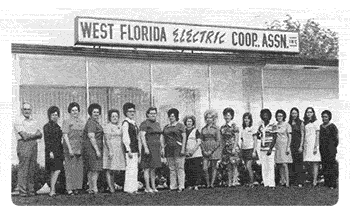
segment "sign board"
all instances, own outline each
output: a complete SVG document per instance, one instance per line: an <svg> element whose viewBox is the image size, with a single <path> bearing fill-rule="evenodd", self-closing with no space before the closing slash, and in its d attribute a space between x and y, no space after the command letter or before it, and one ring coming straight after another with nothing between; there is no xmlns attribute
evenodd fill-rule
<svg viewBox="0 0 350 214"><path fill-rule="evenodd" d="M249 51L270 52L293 53L299 53L299 33L295 32L276 30L253 29L233 27L187 24L141 21L103 18L85 17L75 17L75 45L87 45L110 46L146 48L156 48L179 49L220 51Z"/></svg>

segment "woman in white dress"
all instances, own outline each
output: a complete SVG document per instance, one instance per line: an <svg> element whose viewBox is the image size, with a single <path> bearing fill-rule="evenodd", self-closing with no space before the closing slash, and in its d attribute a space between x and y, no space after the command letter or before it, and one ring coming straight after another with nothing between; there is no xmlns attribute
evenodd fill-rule
<svg viewBox="0 0 350 214"><path fill-rule="evenodd" d="M303 147L302 145L303 151L303 158L305 162L309 162L312 165L313 169L313 186L315 187L317 184L318 171L319 167L319 163L321 160L319 148L319 138L320 124L316 117L315 111L312 107L308 107L305 111L304 117L305 129L305 137Z"/></svg>
<svg viewBox="0 0 350 214"><path fill-rule="evenodd" d="M109 188L110 193L115 193L114 182L114 172L117 170L121 171L125 169L125 153L121 138L122 136L122 131L120 125L118 124L120 115L118 110L114 109L108 110L108 117L109 123L104 127L105 138L103 152L103 168L106 169L106 178Z"/></svg>

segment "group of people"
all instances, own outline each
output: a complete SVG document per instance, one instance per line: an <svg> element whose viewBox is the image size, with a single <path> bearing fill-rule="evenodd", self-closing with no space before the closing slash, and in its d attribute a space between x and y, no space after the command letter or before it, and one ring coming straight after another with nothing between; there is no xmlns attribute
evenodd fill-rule
<svg viewBox="0 0 350 214"><path fill-rule="evenodd" d="M310 162L313 168L313 186L317 186L318 169L321 162L324 175L325 185L331 188L336 188L338 174L336 158L338 142L338 129L331 121L332 113L326 110L321 113L323 123L318 122L314 109L310 106L306 110L302 121L299 117L299 111L296 107L291 109L288 123L286 112L281 109L276 111L275 116L277 122L272 122L272 112L268 109L262 109L260 113L261 122L255 125L250 112L243 113L241 129L233 120L236 114L232 108L225 108L222 114L226 122L220 128L217 124L218 113L214 110L207 110L204 115L206 125L200 130L196 125L196 118L192 115L183 117L183 123L179 122L179 111L173 107L167 111L169 122L163 129L157 121L157 108L151 106L146 112L147 119L139 125L135 122L136 106L132 103L125 103L122 108L125 119L120 123L120 112L116 109L109 109L108 114L108 124L103 128L99 122L99 118L101 114L101 106L95 102L88 107L89 118L85 123L79 115L80 107L78 103L73 102L67 107L71 117L63 121L62 129L57 123L60 116L60 109L52 105L47 112L49 122L43 127L45 146L45 168L50 174L50 196L56 196L55 184L59 175L64 169L66 180L66 186L67 194L73 195L83 188L84 171L87 173L88 193L93 194L99 193L97 183L100 172L105 171L108 189L111 193L115 192L114 179L114 172L118 170L125 170L125 179L123 191L132 194L137 194L139 187L138 177L139 167L142 169L146 194L158 192L156 185L156 169L162 167L162 160L165 159L170 172L170 190L180 192L185 189L185 181L188 189L198 190L204 175L206 188L214 188L217 172L219 165L224 165L228 175L228 187L240 185L238 178L238 164L243 160L249 175L249 186L253 187L256 183L252 167L253 161L260 159L262 180L265 187L275 188L275 166L278 167L281 185L290 187L288 164L292 164L292 170L296 178L296 184L300 186L304 185L304 179L301 175L303 168L303 162ZM34 195L34 179L33 168L36 162L37 150L37 139L42 138L42 134L31 116L32 106L28 103L23 103L22 108L23 119L16 121L15 130L18 135L17 153L19 158L18 187L21 196Z"/></svg>

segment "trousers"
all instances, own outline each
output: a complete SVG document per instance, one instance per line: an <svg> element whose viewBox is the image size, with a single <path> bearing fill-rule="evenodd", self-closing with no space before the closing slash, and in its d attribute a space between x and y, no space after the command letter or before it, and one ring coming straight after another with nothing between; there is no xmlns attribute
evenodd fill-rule
<svg viewBox="0 0 350 214"><path fill-rule="evenodd" d="M167 160L170 172L170 189L173 190L178 188L179 189L184 189L185 187L185 172L184 167L185 161L185 157L167 157Z"/></svg>
<svg viewBox="0 0 350 214"><path fill-rule="evenodd" d="M272 152L268 157L267 154L268 151L262 150L260 152L259 159L260 157L262 176L263 182L265 187L275 187L275 172L274 168L275 162L275 151L272 151Z"/></svg>
<svg viewBox="0 0 350 214"><path fill-rule="evenodd" d="M19 189L19 192L22 193L26 194L28 192L34 193L34 183L35 167L37 163L37 146L31 148L28 152L28 154L23 154L23 152L19 151L18 150L17 154L19 161L17 179L18 177L18 181L17 185Z"/></svg>
<svg viewBox="0 0 350 214"><path fill-rule="evenodd" d="M125 177L124 188L124 192L130 192L128 193L136 192L138 189L138 153L132 153L132 159L131 157L130 159L128 154L126 154L126 164Z"/></svg>

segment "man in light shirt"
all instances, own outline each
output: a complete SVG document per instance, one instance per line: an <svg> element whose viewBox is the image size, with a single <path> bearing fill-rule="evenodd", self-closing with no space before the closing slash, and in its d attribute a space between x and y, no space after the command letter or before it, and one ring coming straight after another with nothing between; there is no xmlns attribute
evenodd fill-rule
<svg viewBox="0 0 350 214"><path fill-rule="evenodd" d="M32 112L32 108L31 104L27 103L23 103L21 108L23 117L17 120L14 125L14 129L17 136L17 155L19 160L18 175L17 173L18 180L18 184L17 184L20 196L31 196L35 195L34 186L34 180L35 166L37 163L37 139L42 139L42 134L37 123L31 116Z"/></svg>

